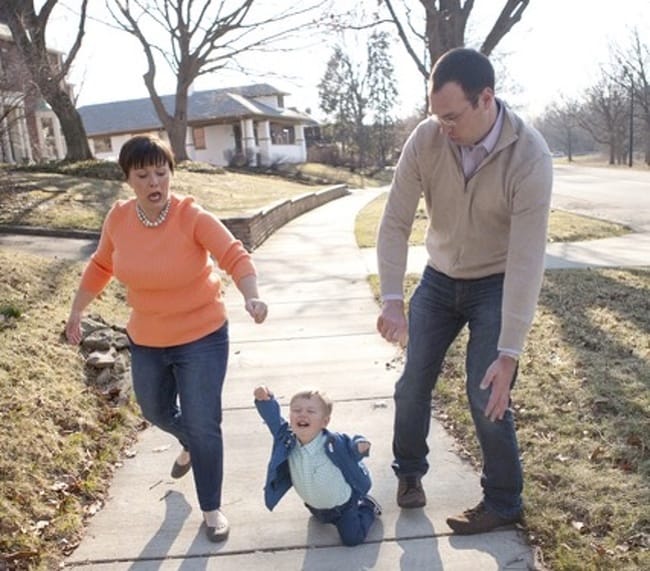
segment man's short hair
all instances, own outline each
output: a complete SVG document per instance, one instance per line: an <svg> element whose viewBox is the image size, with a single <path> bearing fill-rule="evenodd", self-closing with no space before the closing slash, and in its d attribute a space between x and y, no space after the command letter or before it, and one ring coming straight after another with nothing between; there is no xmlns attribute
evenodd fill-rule
<svg viewBox="0 0 650 571"><path fill-rule="evenodd" d="M460 85L466 97L475 106L481 93L487 86L494 91L495 77L493 66L487 57L476 50L465 48L454 48L443 54L437 61L432 70L429 81L429 93L437 93L446 83L455 82Z"/></svg>

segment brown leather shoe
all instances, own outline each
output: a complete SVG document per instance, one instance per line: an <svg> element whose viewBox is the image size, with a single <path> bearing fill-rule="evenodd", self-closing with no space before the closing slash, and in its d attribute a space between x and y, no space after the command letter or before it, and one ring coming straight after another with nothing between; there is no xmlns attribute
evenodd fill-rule
<svg viewBox="0 0 650 571"><path fill-rule="evenodd" d="M456 534L465 535L484 533L500 527L517 523L521 521L521 514L511 518L504 518L493 512L487 510L482 500L478 505L465 511L459 515L450 517L446 519L447 524Z"/></svg>
<svg viewBox="0 0 650 571"><path fill-rule="evenodd" d="M412 475L400 475L399 480L397 494L397 503L399 507L407 509L418 508L424 507L426 504L426 496L421 483L421 477L416 474Z"/></svg>

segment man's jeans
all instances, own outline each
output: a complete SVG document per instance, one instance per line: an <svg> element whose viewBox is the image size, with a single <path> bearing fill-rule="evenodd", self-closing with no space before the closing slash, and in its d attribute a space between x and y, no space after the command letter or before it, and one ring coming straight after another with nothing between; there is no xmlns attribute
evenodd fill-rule
<svg viewBox="0 0 650 571"><path fill-rule="evenodd" d="M486 507L503 517L513 517L521 511L522 472L511 409L506 410L503 420L491 422L484 413L491 391L482 389L479 385L488 367L498 356L497 345L500 332L503 280L503 273L469 281L453 279L427 266L410 302L409 315L409 337L405 367L395 389L395 418L393 448L395 459L393 467L397 474L425 474L429 466L426 458L429 451L426 441L429 432L431 413L431 395L437 381L446 352L463 327L468 323L469 335L466 358L466 390L477 436L483 453L483 470L481 479Z"/></svg>
<svg viewBox="0 0 650 571"><path fill-rule="evenodd" d="M165 348L146 347L131 342L132 372L134 390L144 417L153 424L176 437L184 448L189 450L196 489L201 510L208 511L220 508L223 473L223 445L221 428L222 414L221 394L227 365L229 344L228 327L227 323L218 330L193 342Z"/></svg>

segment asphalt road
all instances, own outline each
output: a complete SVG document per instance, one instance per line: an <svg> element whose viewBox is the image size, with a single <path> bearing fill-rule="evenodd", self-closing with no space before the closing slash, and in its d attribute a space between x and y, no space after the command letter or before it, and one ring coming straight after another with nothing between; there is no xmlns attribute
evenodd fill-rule
<svg viewBox="0 0 650 571"><path fill-rule="evenodd" d="M637 232L650 232L650 171L628 170L624 167L614 169L581 167L563 165L555 167L552 207L627 225Z"/></svg>

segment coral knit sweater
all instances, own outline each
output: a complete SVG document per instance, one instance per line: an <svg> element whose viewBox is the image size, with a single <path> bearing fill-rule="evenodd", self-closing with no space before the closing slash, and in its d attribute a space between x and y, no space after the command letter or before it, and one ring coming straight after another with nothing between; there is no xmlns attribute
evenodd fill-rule
<svg viewBox="0 0 650 571"><path fill-rule="evenodd" d="M150 228L143 225L136 216L135 199L116 202L105 219L99 244L83 273L79 287L96 295L102 291L113 276L126 286L128 303L132 309L127 325L128 334L136 344L154 347L169 347L194 341L218 329L226 322L226 311L221 292L221 280L214 270L210 254L221 269L238 282L244 277L256 273L250 256L243 246L217 218L197 205L192 197L172 196L168 218L159 226Z"/></svg>

